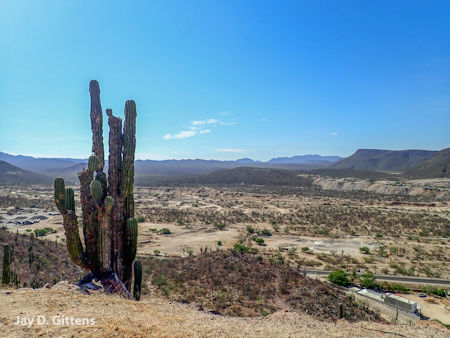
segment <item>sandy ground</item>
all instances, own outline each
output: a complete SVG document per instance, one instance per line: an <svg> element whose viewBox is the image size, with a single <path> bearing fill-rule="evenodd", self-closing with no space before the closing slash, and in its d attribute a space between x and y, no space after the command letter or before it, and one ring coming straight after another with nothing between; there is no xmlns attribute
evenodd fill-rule
<svg viewBox="0 0 450 338"><path fill-rule="evenodd" d="M148 298L137 302L103 294L97 292L89 295L83 294L63 282L51 289L40 289L0 290L0 297L2 304L0 308L0 335L6 337L26 337L49 336L72 337L140 337L150 336L161 337L394 337L398 336L403 337L411 336L418 337L448 337L448 330L439 324L431 322L417 322L410 326L361 322L353 324L343 321L332 323L318 321L308 316L284 311L277 312L267 317L249 318L223 317L203 312L190 305L174 303L158 298ZM18 319L34 318L33 324L29 327L16 324ZM42 325L37 325L38 315L41 320L45 317ZM86 318L84 325L77 325L76 318L80 318L79 324ZM71 325L72 316L74 325Z"/></svg>
<svg viewBox="0 0 450 338"><path fill-rule="evenodd" d="M424 298L420 297L416 294L402 294L402 296L413 301L417 303L420 308L423 315L432 318L440 320L445 323L450 325L450 300L441 297L433 296L428 296Z"/></svg>

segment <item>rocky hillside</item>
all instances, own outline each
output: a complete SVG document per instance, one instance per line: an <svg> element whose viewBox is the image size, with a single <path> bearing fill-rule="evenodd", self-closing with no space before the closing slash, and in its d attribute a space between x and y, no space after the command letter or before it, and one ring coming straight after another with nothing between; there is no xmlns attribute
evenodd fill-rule
<svg viewBox="0 0 450 338"><path fill-rule="evenodd" d="M404 171L403 175L412 177L431 178L443 178L450 177L450 148L447 148L440 151L427 160L416 165Z"/></svg>
<svg viewBox="0 0 450 338"><path fill-rule="evenodd" d="M351 156L330 166L330 168L341 169L353 169L375 171L402 171L428 159L437 153L436 151L416 150L402 150L398 151L371 149L359 149Z"/></svg>
<svg viewBox="0 0 450 338"><path fill-rule="evenodd" d="M22 169L12 165L7 162L0 160L0 185L6 185L10 184L14 185L37 184L49 184L52 180L48 177L44 176L28 171Z"/></svg>

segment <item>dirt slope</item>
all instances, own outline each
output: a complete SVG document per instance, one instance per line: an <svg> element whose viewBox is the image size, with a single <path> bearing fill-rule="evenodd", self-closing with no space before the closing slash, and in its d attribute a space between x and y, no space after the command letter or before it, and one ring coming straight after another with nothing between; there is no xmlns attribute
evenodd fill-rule
<svg viewBox="0 0 450 338"><path fill-rule="evenodd" d="M207 336L222 337L240 336L251 337L381 337L405 336L426 337L448 337L448 331L436 323L417 322L415 327L364 322L354 323L340 321L333 323L318 321L309 316L285 311L279 311L267 317L248 318L224 317L203 312L189 305L174 303L158 298L152 298L137 302L99 293L86 295L63 283L59 284L51 289L38 289L0 290L0 297L2 304L0 308L0 335L6 337L52 336L75 337L143 337L147 336L164 337L203 337ZM95 324L90 326L64 325L53 325L53 316L71 318L94 318ZM45 316L49 324L43 325L33 324L30 328L16 325L17 316L37 318L38 315Z"/></svg>

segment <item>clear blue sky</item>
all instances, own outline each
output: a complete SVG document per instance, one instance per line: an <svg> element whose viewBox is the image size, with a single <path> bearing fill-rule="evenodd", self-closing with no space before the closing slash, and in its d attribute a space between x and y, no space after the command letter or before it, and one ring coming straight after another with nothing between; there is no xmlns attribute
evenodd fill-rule
<svg viewBox="0 0 450 338"><path fill-rule="evenodd" d="M349 155L359 148L406 149L439 149L450 146L450 1L245 1L120 1L2 0L0 4L0 151L18 154L73 157L88 156L91 148L88 85L90 78L100 81L103 109L110 108L122 116L125 99L133 98L138 108L137 157L150 159L195 158L234 159L244 157L263 160L273 157L316 153L324 155Z"/></svg>

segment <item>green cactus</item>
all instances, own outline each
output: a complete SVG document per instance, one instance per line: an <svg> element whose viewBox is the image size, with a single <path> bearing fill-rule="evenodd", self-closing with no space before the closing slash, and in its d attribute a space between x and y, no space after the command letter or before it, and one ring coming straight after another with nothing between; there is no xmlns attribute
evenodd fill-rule
<svg viewBox="0 0 450 338"><path fill-rule="evenodd" d="M96 202L102 201L101 200L103 196L103 190L101 182L97 180L95 180L91 183L90 187L92 196Z"/></svg>
<svg viewBox="0 0 450 338"><path fill-rule="evenodd" d="M341 303L340 302L338 306L339 313L339 317L341 320L344 316L343 304Z"/></svg>
<svg viewBox="0 0 450 338"><path fill-rule="evenodd" d="M133 295L136 300L140 300L141 293L142 275L142 265L141 261L137 260L134 263L134 282Z"/></svg>
<svg viewBox="0 0 450 338"><path fill-rule="evenodd" d="M103 124L102 109L100 101L100 89L97 81L93 80L89 86L91 101L92 154L89 158L88 169L79 172L80 188L80 194L83 224L84 246L80 238L73 196L73 190L65 189L63 178L55 178L55 202L62 215L66 238L66 242L70 257L78 265L91 271L95 276L100 277L113 271L129 290L131 286L133 263L136 256L137 238L137 223L134 217L134 200L133 195L134 173L134 161L136 142L136 103L130 99L126 102L124 111L125 121L122 131L122 120L114 116L110 108L106 110L110 129L109 136L109 156L108 175L104 174Z"/></svg>
<svg viewBox="0 0 450 338"><path fill-rule="evenodd" d="M93 154L89 157L88 164L88 170L93 173L93 172L98 170L99 166L99 161L98 157L94 154Z"/></svg>
<svg viewBox="0 0 450 338"><path fill-rule="evenodd" d="M136 256L137 246L138 228L138 224L137 220L133 217L128 220L126 231L126 247L125 245L126 254L125 256L128 262L133 262Z"/></svg>
<svg viewBox="0 0 450 338"><path fill-rule="evenodd" d="M54 183L54 188L55 192L54 196L56 205L58 209L62 214L66 211L65 206L65 198L64 200L65 194L65 188L64 179L62 178L55 178Z"/></svg>
<svg viewBox="0 0 450 338"><path fill-rule="evenodd" d="M11 272L10 268L11 260L11 251L10 247L7 243L4 247L3 261L2 280L2 284L7 285L9 285L11 281Z"/></svg>
<svg viewBox="0 0 450 338"><path fill-rule="evenodd" d="M65 191L64 200L65 198L65 207L67 211L71 210L69 211L75 212L75 205L74 196L74 192L72 188L66 188Z"/></svg>

